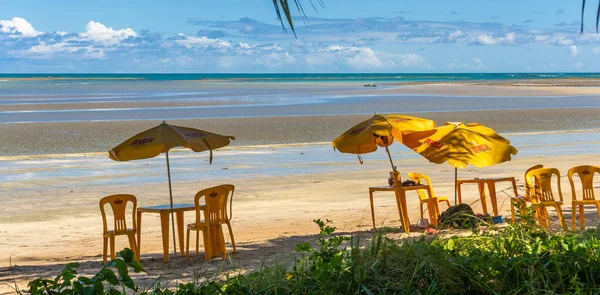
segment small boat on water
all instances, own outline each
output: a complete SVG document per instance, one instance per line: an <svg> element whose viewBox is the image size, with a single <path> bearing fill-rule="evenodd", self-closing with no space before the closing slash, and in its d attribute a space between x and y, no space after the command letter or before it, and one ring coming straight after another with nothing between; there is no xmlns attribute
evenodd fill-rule
<svg viewBox="0 0 600 295"><path fill-rule="evenodd" d="M364 87L377 87L377 85L375 84L368 83L370 84L365 84Z"/></svg>

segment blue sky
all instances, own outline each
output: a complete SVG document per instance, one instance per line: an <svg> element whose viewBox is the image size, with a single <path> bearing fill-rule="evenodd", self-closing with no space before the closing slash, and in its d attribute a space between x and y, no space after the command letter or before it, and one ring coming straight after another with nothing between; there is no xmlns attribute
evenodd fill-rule
<svg viewBox="0 0 600 295"><path fill-rule="evenodd" d="M600 71L600 36L594 32L595 3L591 3L586 15L586 32L579 36L580 1L566 0L339 0L323 0L325 5L315 12L307 0L303 1L308 18L306 26L299 16L295 17L298 38L282 29L275 16L271 0L213 0L146 1L136 0L121 1L37 0L1 0L0 5L0 72L10 73L65 72L182 72L210 73L231 72L241 73L282 72L557 72Z"/></svg>

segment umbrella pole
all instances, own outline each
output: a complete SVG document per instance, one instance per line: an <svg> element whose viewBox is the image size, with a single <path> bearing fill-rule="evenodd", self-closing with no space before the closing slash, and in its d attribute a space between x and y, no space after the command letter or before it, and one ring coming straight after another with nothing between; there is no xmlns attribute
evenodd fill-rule
<svg viewBox="0 0 600 295"><path fill-rule="evenodd" d="M392 167L392 169L395 173L397 171L392 159L391 156L390 152L387 145L386 144L385 148L389 159Z"/></svg>
<svg viewBox="0 0 600 295"><path fill-rule="evenodd" d="M177 247L176 243L175 232L174 215L172 210L173 208L173 203L172 190L170 172L170 168L168 151L166 151L166 157L168 176L169 191L170 199L171 216L172 226L173 239L174 247L174 252L177 256Z"/></svg>
<svg viewBox="0 0 600 295"><path fill-rule="evenodd" d="M458 191L457 184L457 169L455 166L455 205L457 205L457 189Z"/></svg>

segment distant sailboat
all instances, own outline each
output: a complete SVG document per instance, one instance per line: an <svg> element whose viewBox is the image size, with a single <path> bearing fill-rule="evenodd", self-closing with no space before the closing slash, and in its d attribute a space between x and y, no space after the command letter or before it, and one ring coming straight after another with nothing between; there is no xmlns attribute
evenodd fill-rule
<svg viewBox="0 0 600 295"><path fill-rule="evenodd" d="M368 83L370 84L365 84L364 87L377 87L377 85L375 84Z"/></svg>

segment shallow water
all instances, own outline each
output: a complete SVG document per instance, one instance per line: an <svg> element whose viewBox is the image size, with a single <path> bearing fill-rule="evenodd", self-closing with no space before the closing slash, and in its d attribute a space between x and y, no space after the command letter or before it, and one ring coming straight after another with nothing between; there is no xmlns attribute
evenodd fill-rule
<svg viewBox="0 0 600 295"><path fill-rule="evenodd" d="M198 179L207 180L234 179L252 177L280 177L292 175L331 172L356 171L389 166L389 162L383 150L363 155L364 165L359 164L356 155L344 154L334 151L328 143L322 144L278 145L248 148L232 148L215 151L213 165L208 165L208 153L195 153L185 150L177 150L170 153L171 174L174 182ZM66 156L5 157L1 160L0 181L4 189L17 188L32 180L41 184L57 179L70 180L63 183L46 183L55 187L67 187L138 184L166 182L166 165L164 156L149 159L125 162L116 162L101 154L91 155L73 154ZM549 135L544 133L516 134L505 135L520 152L514 158L536 156L561 155L580 155L597 154L600 149L600 131L588 132L560 132ZM417 159L422 157L400 144L393 144L390 149L397 166L401 167L403 159Z"/></svg>
<svg viewBox="0 0 600 295"><path fill-rule="evenodd" d="M384 91L391 87L381 86L375 89L367 89L357 82L313 83L219 82L129 80L125 81L93 80L88 82L41 80L37 81L12 81L0 84L0 123L49 122L127 121L136 120L163 120L209 118L229 118L283 116L309 116L367 114L378 112L420 113L425 112L448 112L482 110L507 110L569 108L600 108L600 96L525 96L519 97L434 95L412 94L390 94Z"/></svg>

